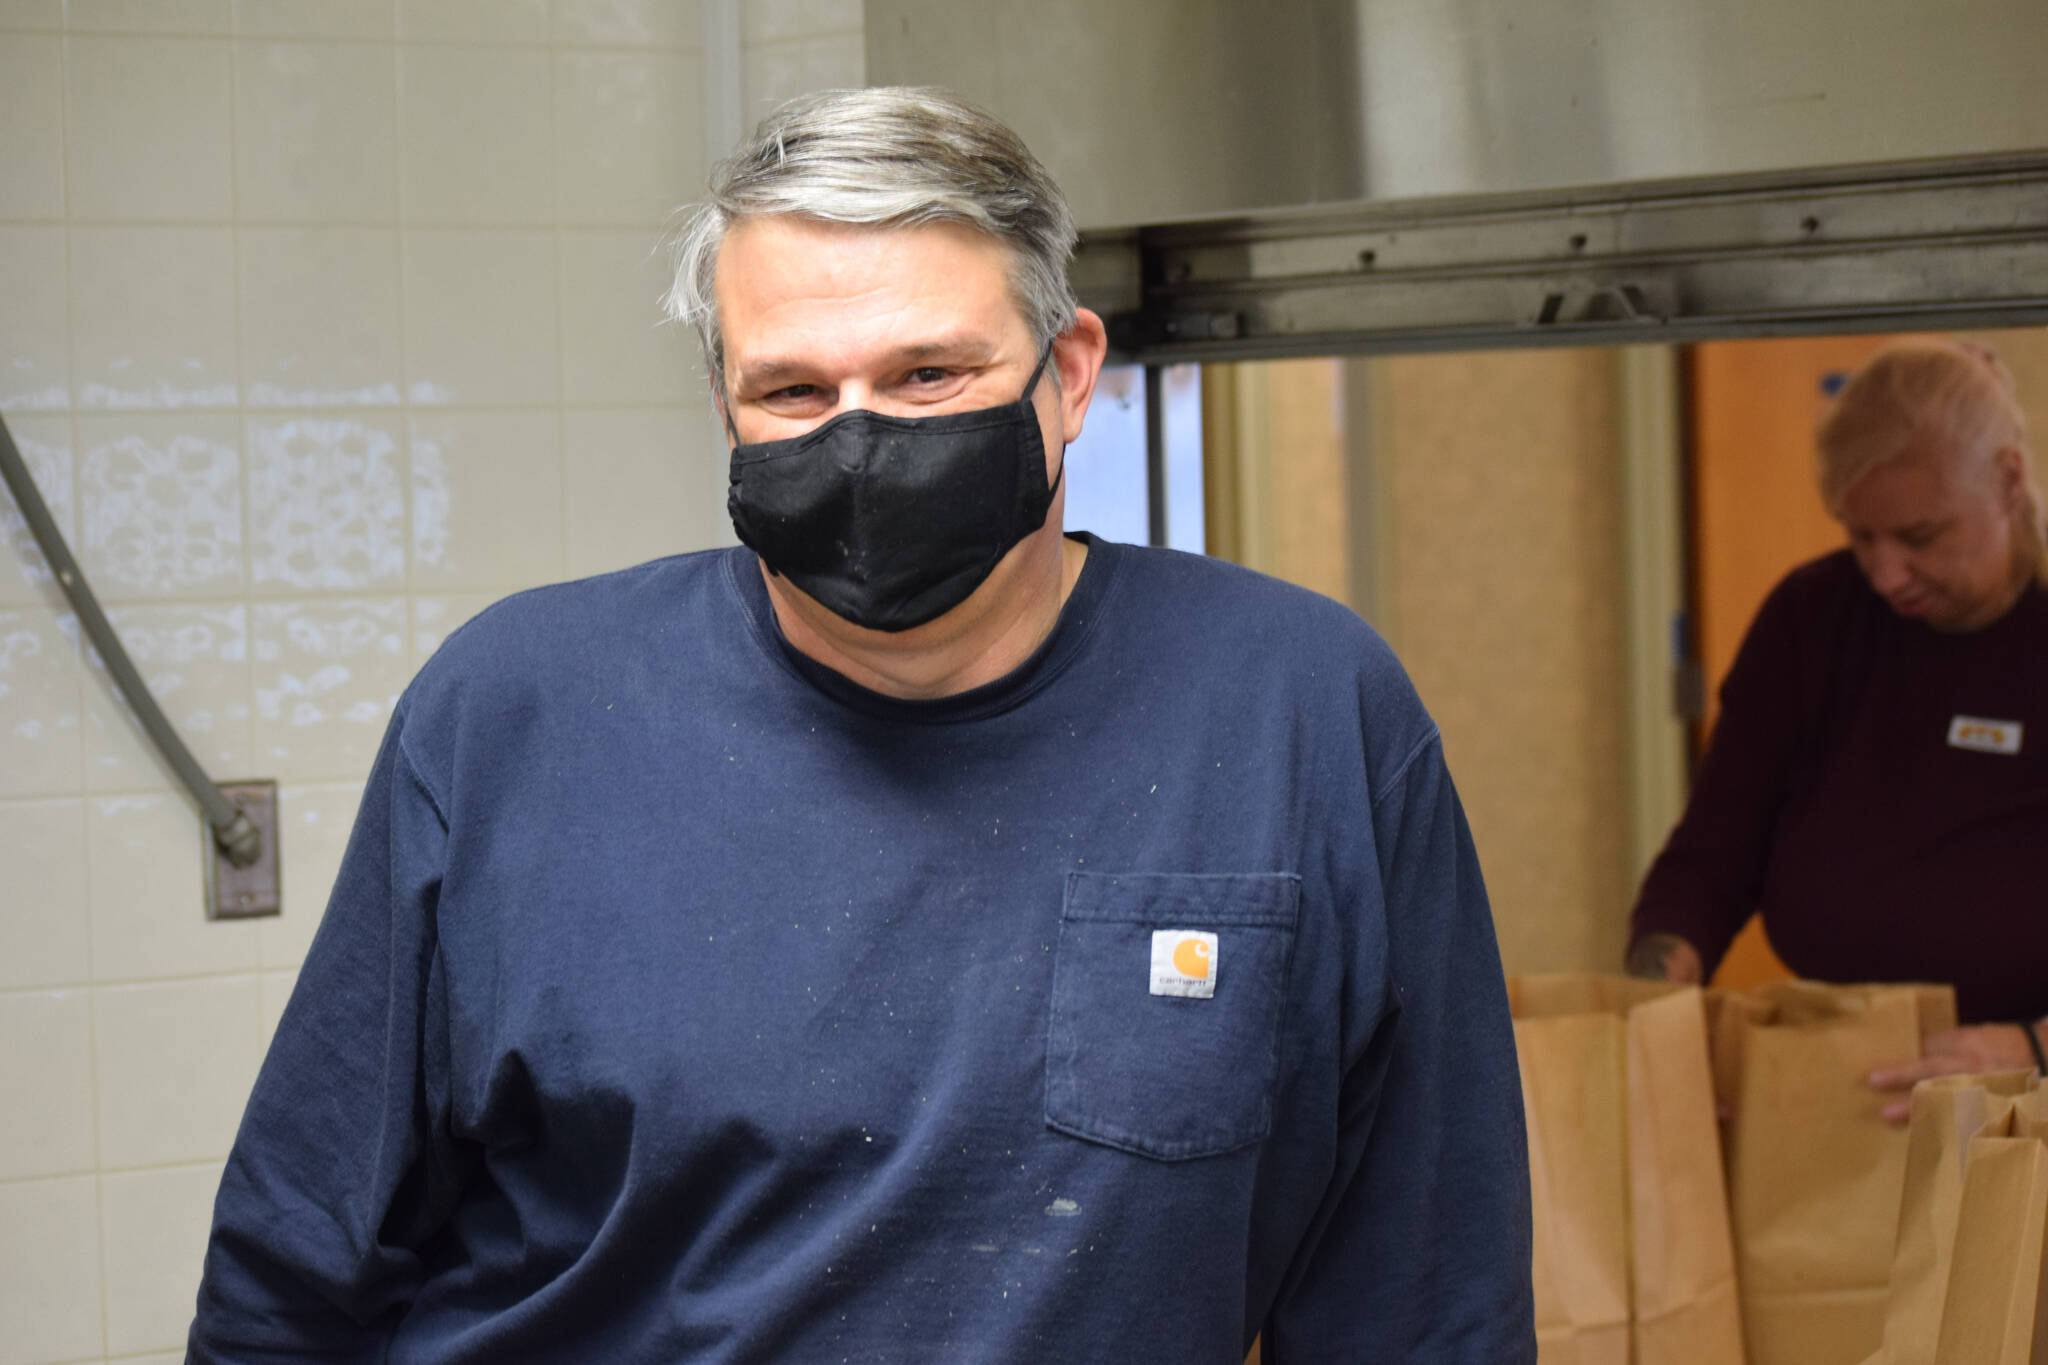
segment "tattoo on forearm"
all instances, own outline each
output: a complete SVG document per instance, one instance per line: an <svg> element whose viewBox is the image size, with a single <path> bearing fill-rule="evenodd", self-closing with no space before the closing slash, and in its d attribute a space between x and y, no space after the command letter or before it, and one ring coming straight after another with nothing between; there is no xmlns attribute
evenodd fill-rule
<svg viewBox="0 0 2048 1365"><path fill-rule="evenodd" d="M1669 979L1668 965L1672 954L1685 946L1685 941L1677 935L1666 933L1652 933L1637 940L1631 947L1627 955L1626 968L1630 975L1657 980Z"/></svg>

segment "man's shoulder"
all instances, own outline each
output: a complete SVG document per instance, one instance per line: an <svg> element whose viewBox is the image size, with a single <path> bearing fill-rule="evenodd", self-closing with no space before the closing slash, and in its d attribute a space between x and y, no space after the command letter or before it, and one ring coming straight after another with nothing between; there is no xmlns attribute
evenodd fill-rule
<svg viewBox="0 0 2048 1365"><path fill-rule="evenodd" d="M561 677L602 669L648 641L688 631L723 587L729 550L708 550L666 557L609 573L522 590L491 604L451 632L416 676L411 691L425 698L504 685L543 689Z"/></svg>
<svg viewBox="0 0 2048 1365"><path fill-rule="evenodd" d="M1235 703L1298 716L1333 741L1360 746L1375 790L1394 777L1408 758L1435 739L1437 729L1395 653L1374 628L1349 607L1319 593L1226 562L1168 550L1119 547L1118 573L1129 602L1129 646L1144 653L1149 667L1170 671L1177 686L1206 676Z"/></svg>
<svg viewBox="0 0 2048 1365"><path fill-rule="evenodd" d="M1288 664L1307 661L1373 674L1401 672L1401 667L1390 647L1374 628L1348 606L1318 592L1219 559L1173 550L1117 545L1119 576L1129 579L1125 589L1144 629L1184 637L1199 650L1261 658Z"/></svg>
<svg viewBox="0 0 2048 1365"><path fill-rule="evenodd" d="M1320 593L1222 559L1179 550L1121 544L1106 546L1118 557L1117 574L1130 580L1151 612L1163 614L1183 605L1199 606L1212 613L1221 611L1250 619L1276 619L1283 623L1317 624L1326 629L1371 631L1352 609Z"/></svg>

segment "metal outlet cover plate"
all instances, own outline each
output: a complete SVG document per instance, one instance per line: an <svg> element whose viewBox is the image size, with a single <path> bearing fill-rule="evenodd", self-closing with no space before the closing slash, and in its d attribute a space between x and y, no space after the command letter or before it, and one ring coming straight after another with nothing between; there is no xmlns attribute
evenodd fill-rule
<svg viewBox="0 0 2048 1365"><path fill-rule="evenodd" d="M202 822L202 834L207 872L207 917L211 920L233 920L280 915L281 911L281 887L277 785L274 779L219 783L221 790L249 819L262 838L257 860L246 868L236 868L216 842L211 829Z"/></svg>

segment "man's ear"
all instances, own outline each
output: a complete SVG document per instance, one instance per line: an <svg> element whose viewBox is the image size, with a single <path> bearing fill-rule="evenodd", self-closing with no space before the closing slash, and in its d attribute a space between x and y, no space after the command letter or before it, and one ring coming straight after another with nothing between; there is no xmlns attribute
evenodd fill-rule
<svg viewBox="0 0 2048 1365"><path fill-rule="evenodd" d="M1060 386L1059 394L1062 440L1068 444L1078 439L1107 351L1106 328L1101 318L1091 310L1083 308L1077 310L1075 322L1053 342L1053 365L1057 367Z"/></svg>
<svg viewBox="0 0 2048 1365"><path fill-rule="evenodd" d="M2016 513L2023 509L2026 497L2026 464L2023 452L2015 446L2003 446L1993 454L1993 466L2000 502L2007 511Z"/></svg>

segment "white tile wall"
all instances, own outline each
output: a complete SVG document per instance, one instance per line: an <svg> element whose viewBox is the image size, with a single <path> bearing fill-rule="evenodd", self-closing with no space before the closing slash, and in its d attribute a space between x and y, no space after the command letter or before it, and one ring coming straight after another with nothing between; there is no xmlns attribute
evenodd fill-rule
<svg viewBox="0 0 2048 1365"><path fill-rule="evenodd" d="M702 183L704 171L700 55L690 52L576 51L555 53L553 73L556 187L561 217L565 222L643 227L661 221L674 207L668 185Z"/></svg>
<svg viewBox="0 0 2048 1365"><path fill-rule="evenodd" d="M749 44L802 39L820 35L859 34L863 28L862 0L755 0L744 7L742 17L743 40Z"/></svg>
<svg viewBox="0 0 2048 1365"><path fill-rule="evenodd" d="M285 593L325 589L357 592L401 589L406 577L405 461L403 436L397 413L373 411L337 412L302 411L248 419L246 423L250 586L257 593Z"/></svg>
<svg viewBox="0 0 2048 1365"><path fill-rule="evenodd" d="M89 923L87 910L85 818L84 801L74 797L44 801L0 801L0 850L4 850L9 872L9 888L0 898L0 990L82 983L91 976Z"/></svg>
<svg viewBox="0 0 2048 1365"><path fill-rule="evenodd" d="M0 1183L0 1293L0 1365L39 1365L98 1357L103 1351L100 1221L95 1177L88 1176Z"/></svg>
<svg viewBox="0 0 2048 1365"><path fill-rule="evenodd" d="M79 407L94 409L231 408L238 399L233 229L224 226L74 227L69 240L73 370Z"/></svg>
<svg viewBox="0 0 2048 1365"><path fill-rule="evenodd" d="M106 1348L111 1355L173 1350L183 1344L192 1315L214 1195L218 1187L222 1163L212 1162L197 1165L104 1174L99 1181L104 1245Z"/></svg>
<svg viewBox="0 0 2048 1365"><path fill-rule="evenodd" d="M239 232L237 247L240 356L246 403L253 407L398 406L401 377L398 233L379 228L247 227Z"/></svg>
<svg viewBox="0 0 2048 1365"><path fill-rule="evenodd" d="M400 147L401 196L407 221L430 224L544 224L553 221L555 205L550 140L549 53L532 47L412 46L399 53L399 116L408 133Z"/></svg>
<svg viewBox="0 0 2048 1365"><path fill-rule="evenodd" d="M0 166L8 167L9 175L0 181L0 219L60 219L64 216L63 115L64 74L61 39L54 36L0 33Z"/></svg>
<svg viewBox="0 0 2048 1365"><path fill-rule="evenodd" d="M0 225L0 294L9 304L0 314L0 406L10 418L18 411L59 410L70 407L70 329L65 234L61 227Z"/></svg>
<svg viewBox="0 0 2048 1365"><path fill-rule="evenodd" d="M569 469L566 490L568 573L573 576L598 573L683 549L717 543L731 536L725 510L726 467L708 397L699 394L688 407L570 410L563 418Z"/></svg>
<svg viewBox="0 0 2048 1365"><path fill-rule="evenodd" d="M147 414L124 418L82 417L77 420L80 537L76 554L104 601L239 595L246 581L243 547L241 429L234 415L218 412L192 412L172 415Z"/></svg>
<svg viewBox="0 0 2048 1365"><path fill-rule="evenodd" d="M564 231L560 237L563 396L572 404L674 403L680 376L691 376L698 343L685 329L667 321L659 301L671 280L669 257L654 233L641 229Z"/></svg>
<svg viewBox="0 0 2048 1365"><path fill-rule="evenodd" d="M411 421L413 586L436 591L520 586L564 577L564 470L560 423L554 412L536 410L421 413Z"/></svg>
<svg viewBox="0 0 2048 1365"><path fill-rule="evenodd" d="M93 1023L98 1081L99 1160L102 1168L112 1170L225 1158L259 1062L263 1011L260 977L251 974L101 987L94 990ZM153 1349L151 1342L130 1349Z"/></svg>
<svg viewBox="0 0 2048 1365"><path fill-rule="evenodd" d="M236 44L235 96L237 211L244 220L313 223L390 222L396 216L396 55L392 46L280 42Z"/></svg>
<svg viewBox="0 0 2048 1365"><path fill-rule="evenodd" d="M24 31L61 31L63 24L62 0L0 0L0 28Z"/></svg>
<svg viewBox="0 0 2048 1365"><path fill-rule="evenodd" d="M552 33L558 44L673 48L697 45L700 22L698 5L690 0L552 0Z"/></svg>
<svg viewBox="0 0 2048 1365"><path fill-rule="evenodd" d="M848 32L828 33L788 40L763 41L746 47L743 82L747 118L759 118L790 97L811 90L859 86L864 65L864 43L859 29Z"/></svg>
<svg viewBox="0 0 2048 1365"><path fill-rule="evenodd" d="M395 11L394 0L234 0L234 24L236 33L255 36L388 40L394 36Z"/></svg>
<svg viewBox="0 0 2048 1365"><path fill-rule="evenodd" d="M512 405L557 403L559 396L561 342L557 302L556 235L553 231L492 229L416 230L405 234L403 272L405 298L404 343L408 397L415 404Z"/></svg>
<svg viewBox="0 0 2048 1365"><path fill-rule="evenodd" d="M313 599L255 605L252 619L256 760L264 775L286 781L331 782L367 772L392 708L410 676L405 598Z"/></svg>
<svg viewBox="0 0 2048 1365"><path fill-rule="evenodd" d="M172 34L224 34L230 30L230 0L67 0L67 23L72 30Z"/></svg>
<svg viewBox="0 0 2048 1365"><path fill-rule="evenodd" d="M548 0L398 0L399 36L410 41L455 41L489 43L547 43L549 34Z"/></svg>
<svg viewBox="0 0 2048 1365"><path fill-rule="evenodd" d="M17 448L38 486L51 516L70 543L76 538L70 422L67 418L8 415L8 424ZM30 534L25 517L10 499L0 503L0 605L15 606L53 604L59 600L48 564Z"/></svg>
<svg viewBox="0 0 2048 1365"><path fill-rule="evenodd" d="M0 707L6 723L0 726L0 798L70 794L82 790L83 773L80 713L83 702L81 665L76 640L76 618L36 606L21 609L0 609Z"/></svg>
<svg viewBox="0 0 2048 1365"><path fill-rule="evenodd" d="M247 610L239 602L213 605L173 604L114 608L108 613L131 658L163 710L205 770L227 777L253 772ZM174 786L174 778L116 691L88 641L84 720L84 755L89 792L123 792Z"/></svg>
<svg viewBox="0 0 2048 1365"><path fill-rule="evenodd" d="M178 38L80 37L67 40L69 213L76 219L214 220L227 218L231 204L230 49L227 43ZM140 4L125 8L145 17L169 9L166 5Z"/></svg>
<svg viewBox="0 0 2048 1365"><path fill-rule="evenodd" d="M84 987L63 990L0 992L0 1094L8 1098L0 1108L0 1180L92 1172L96 1162L89 1001Z"/></svg>
<svg viewBox="0 0 2048 1365"><path fill-rule="evenodd" d="M206 922L200 823L109 688L10 500L0 502L0 1095L0 1365L179 1360L213 1196L251 1078L292 990L351 830L366 770L397 694L446 635L507 591L729 540L723 451L691 340L660 324L663 233L707 166L697 0L0 0L0 412L161 703L217 776L279 779L284 915L271 921ZM860 0L744 0L750 110L803 85L858 83Z"/></svg>
<svg viewBox="0 0 2048 1365"><path fill-rule="evenodd" d="M181 792L96 797L86 803L85 818L93 976L97 982L125 982L253 970L259 961L254 923L204 921L201 827L198 815Z"/></svg>

